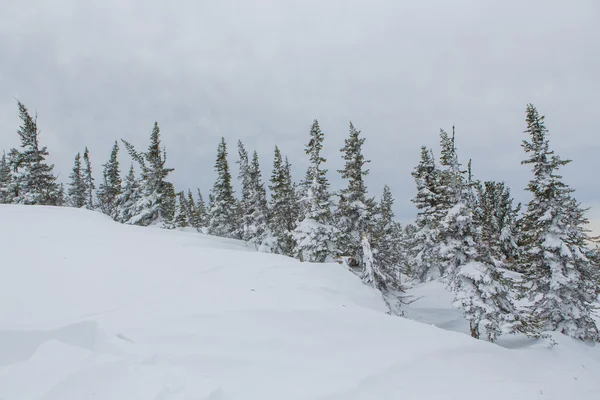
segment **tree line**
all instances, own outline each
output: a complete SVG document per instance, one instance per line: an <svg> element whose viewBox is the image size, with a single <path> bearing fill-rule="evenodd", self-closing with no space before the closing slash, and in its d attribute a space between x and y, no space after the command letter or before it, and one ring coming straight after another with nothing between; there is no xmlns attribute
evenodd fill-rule
<svg viewBox="0 0 600 400"><path fill-rule="evenodd" d="M53 165L47 164L48 149L40 144L37 121L22 103L18 101L21 146L3 154L0 164L0 204L67 206L101 211L120 223L145 226L158 225L168 229L191 227L208 234L242 240L262 251L286 255L308 262L326 262L342 258L349 259L365 283L380 290L391 309L395 308L402 297L402 275L419 282L441 279L454 294L454 306L460 308L469 322L472 337L495 341L501 334L521 332L537 338L547 331L557 331L583 341L600 341L600 336L593 318L600 289L600 252L594 247L586 229L586 212L573 196L573 191L559 175L560 168L570 162L559 157L550 147L544 119L533 105L526 106L526 139L521 143L527 157L522 163L530 166L533 175L526 189L533 197L526 206L515 205L510 190L504 182L484 181L474 178L470 160L466 167L459 161L454 132L440 131L440 156L438 162L432 149L422 146L420 161L412 172L417 190L413 202L419 212L414 223L403 226L394 219L392 194L386 184L379 199L369 196L364 180L369 171L362 150L365 139L351 122L348 136L340 149L345 167L338 172L347 185L335 194L329 187L327 161L322 155L324 136L317 120L313 121L305 150L310 163L304 178L300 183L293 182L290 162L275 145L271 175L266 183L262 176L257 151L250 155L240 140L237 144L237 166L240 194L234 192L227 143L223 137L218 145L215 166L216 178L206 204L200 190L177 191L167 178L173 169L167 167L167 153L161 142L159 125L155 121L147 151L140 151L123 138L120 142L133 161L124 177L119 163L119 141L115 142L107 162L102 165L102 179L96 187L88 148L76 155L67 186L57 181Z"/></svg>

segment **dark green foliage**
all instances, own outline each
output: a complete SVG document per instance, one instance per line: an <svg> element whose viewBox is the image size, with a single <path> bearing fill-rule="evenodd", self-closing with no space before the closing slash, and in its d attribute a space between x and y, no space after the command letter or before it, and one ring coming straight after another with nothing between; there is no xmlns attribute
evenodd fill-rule
<svg viewBox="0 0 600 400"><path fill-rule="evenodd" d="M72 181L69 183L70 189L69 187L68 193L70 200L70 206L77 208L81 208L85 206L86 202L86 186L83 177L81 162L81 156L79 152L75 157L73 170L69 177Z"/></svg>
<svg viewBox="0 0 600 400"><path fill-rule="evenodd" d="M10 192L13 194L13 203L31 205L57 205L59 200L58 186L53 171L54 166L46 163L46 158L49 154L47 148L39 145L39 133L37 123L37 119L30 116L27 109L22 103L18 101L19 114L22 124L19 128L18 132L21 142L21 150L12 149L9 155L9 162L13 175Z"/></svg>
<svg viewBox="0 0 600 400"><path fill-rule="evenodd" d="M5 153L4 152L0 161L0 204L8 204L12 203L13 197L11 194L10 189L12 181L11 170Z"/></svg>
<svg viewBox="0 0 600 400"><path fill-rule="evenodd" d="M563 182L557 170L571 162L562 159L550 150L543 116L539 115L535 107L530 104L527 108L527 128L525 132L530 140L524 140L522 146L529 157L522 163L532 166L533 178L526 187L533 195L521 222L523 229L521 266L526 278L526 289L533 303L531 309L534 320L541 330L556 330L580 340L600 341L600 334L592 316L597 298L598 286L595 263L586 256L588 252L586 242L589 238L584 227L588 222L584 210L571 194L575 191Z"/></svg>
<svg viewBox="0 0 600 400"><path fill-rule="evenodd" d="M236 221L236 202L231 182L231 175L227 158L227 146L224 138L222 138L217 151L217 159L215 165L215 170L217 173L217 178L212 188L210 202L210 218L208 226L209 233L213 235L225 237L232 237L235 235Z"/></svg>
<svg viewBox="0 0 600 400"><path fill-rule="evenodd" d="M98 204L102 212L116 219L117 215L116 202L122 190L122 181L120 175L120 170L118 156L119 148L116 140L112 149L109 160L106 164L103 164L103 181L99 186L97 194L98 200Z"/></svg>
<svg viewBox="0 0 600 400"><path fill-rule="evenodd" d="M355 129L352 123L350 123L349 136L345 141L345 145L341 149L345 163L344 169L338 171L343 179L348 180L348 186L339 192L339 201L335 216L336 227L338 231L337 247L341 254L354 258L359 265L363 265L362 258L363 247L362 242L362 235L366 233L370 235L373 227L373 213L374 201L367 198L367 190L363 179L370 171L364 167L369 161L365 159L361 151L366 138L360 138L361 131Z"/></svg>
<svg viewBox="0 0 600 400"><path fill-rule="evenodd" d="M269 187L271 191L270 212L270 217L269 224L277 243L274 249L275 252L287 255L293 255L295 245L292 233L296 226L296 221L298 217L298 205L294 186L292 182L291 173L291 165L286 157L284 164L279 148L276 145L274 154L273 169L271 176Z"/></svg>
<svg viewBox="0 0 600 400"><path fill-rule="evenodd" d="M140 166L141 171L140 188L140 196L136 202L132 209L131 217L126 223L145 226L153 224L161 223L166 226L170 225L174 217L176 200L175 192L172 184L165 179L174 169L165 167L166 161L166 153L165 149L161 147L160 134L160 130L157 122L155 122L150 138L150 144L147 151L144 153L137 152L133 145L124 140L123 141L130 155Z"/></svg>
<svg viewBox="0 0 600 400"><path fill-rule="evenodd" d="M85 205L86 209L91 210L95 208L94 203L94 192L95 188L94 179L92 173L91 160L90 162L89 151L86 146L84 153L83 160L83 173L82 177L86 192L85 201Z"/></svg>

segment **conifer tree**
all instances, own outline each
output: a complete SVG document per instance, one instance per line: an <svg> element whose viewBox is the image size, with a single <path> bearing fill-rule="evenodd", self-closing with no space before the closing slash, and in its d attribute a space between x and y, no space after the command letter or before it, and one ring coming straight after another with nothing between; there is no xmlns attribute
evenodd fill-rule
<svg viewBox="0 0 600 400"><path fill-rule="evenodd" d="M71 181L69 185L70 187L68 193L70 200L70 206L77 208L81 208L85 206L86 202L86 186L84 180L81 163L81 156L79 152L75 157L73 170L69 177Z"/></svg>
<svg viewBox="0 0 600 400"><path fill-rule="evenodd" d="M517 219L520 208L520 204L515 208L513 205L513 200L508 187L502 182L487 181L482 185L477 184L477 208L475 216L477 225L481 228L481 240L492 256L497 266L513 270L517 270L518 266L518 238Z"/></svg>
<svg viewBox="0 0 600 400"><path fill-rule="evenodd" d="M10 191L11 183L12 179L11 174L11 170L5 154L4 152L0 162L0 204L8 204L12 203L12 197Z"/></svg>
<svg viewBox="0 0 600 400"><path fill-rule="evenodd" d="M236 224L234 237L246 241L250 240L250 233L246 232L247 228L245 221L251 212L251 207L252 185L250 173L250 166L248 154L241 140L238 140L238 153L239 159L235 162L239 165L238 180L240 181L241 189L241 197L236 206Z"/></svg>
<svg viewBox="0 0 600 400"><path fill-rule="evenodd" d="M400 268L404 262L403 257L403 232L401 226L393 220L394 216L392 208L394 201L389 186L385 185L381 199L377 208L377 217L373 229L372 240L371 238L374 262L380 269L380 274L388 277L386 281L391 282L395 282L395 286L399 287L400 281Z"/></svg>
<svg viewBox="0 0 600 400"><path fill-rule="evenodd" d="M236 202L231 182L231 175L227 158L227 149L225 140L223 137L218 147L215 169L217 173L217 178L214 184L211 192L210 211L210 217L208 225L209 233L216 236L227 237L232 237L235 235L236 221Z"/></svg>
<svg viewBox="0 0 600 400"><path fill-rule="evenodd" d="M56 202L56 206L62 206L60 207L67 206L67 203L65 197L65 191L64 184L62 183L60 183L58 187L57 198Z"/></svg>
<svg viewBox="0 0 600 400"><path fill-rule="evenodd" d="M533 177L526 188L533 196L522 219L523 235L522 268L525 272L527 290L533 303L531 309L534 320L540 329L557 331L574 338L586 341L600 341L599 331L592 317L598 291L598 283L595 279L595 265L586 255L588 251L585 241L589 239L585 226L588 222L584 210L571 194L575 191L564 183L558 172L561 167L572 161L563 160L550 149L544 117L539 115L535 107L529 103L526 114L528 140L524 140L522 146L529 157L521 163L532 166Z"/></svg>
<svg viewBox="0 0 600 400"><path fill-rule="evenodd" d="M174 224L176 228L183 228L188 227L188 213L187 211L188 205L183 191L178 194L178 201L176 207L176 211L174 220Z"/></svg>
<svg viewBox="0 0 600 400"><path fill-rule="evenodd" d="M208 212L201 192L199 188L197 191L197 196L198 194L196 205L197 213L199 221L199 227L201 228L205 228L208 226L209 218Z"/></svg>
<svg viewBox="0 0 600 400"><path fill-rule="evenodd" d="M85 201L85 205L86 209L91 210L95 208L94 203L94 192L95 188L94 179L92 175L91 161L90 161L88 148L86 147L84 152L83 159L83 175L82 177L86 192Z"/></svg>
<svg viewBox="0 0 600 400"><path fill-rule="evenodd" d="M332 223L331 208L332 204L329 189L329 183L326 177L327 170L321 167L327 161L321 155L324 137L317 120L314 120L310 133L310 139L305 151L310 158L310 164L306 177L306 191L302 200L304 204L303 209L293 235L297 245L296 250L297 257L303 261L316 262L323 262L330 258L336 253L335 243L336 230Z"/></svg>
<svg viewBox="0 0 600 400"><path fill-rule="evenodd" d="M344 179L348 181L348 186L339 192L339 198L338 207L335 214L336 228L338 229L337 248L342 254L352 256L362 267L362 251L364 247L361 243L363 233L371 234L373 226L373 211L374 201L367 198L367 190L363 179L370 171L363 167L370 161L363 159L362 148L366 138L359 138L361 131L355 129L350 121L349 136L345 141L345 145L341 150L345 164L344 169L338 171Z"/></svg>
<svg viewBox="0 0 600 400"><path fill-rule="evenodd" d="M198 212L198 208L192 194L191 190L188 189L187 200L186 205L187 205L186 209L186 213L187 221L188 225L197 229L201 228L201 223L200 216Z"/></svg>
<svg viewBox="0 0 600 400"><path fill-rule="evenodd" d="M137 201L132 210L132 216L126 223L145 226L156 224L162 224L165 226L169 226L174 218L176 197L174 189L172 184L165 179L174 169L165 167L166 161L166 150L161 147L160 134L160 130L157 122L155 122L151 135L148 150L144 153L140 153L135 150L134 146L124 140L123 141L130 155L140 166L141 171L140 190L140 196Z"/></svg>
<svg viewBox="0 0 600 400"><path fill-rule="evenodd" d="M412 202L416 205L418 212L413 232L409 237L409 250L408 261L411 275L422 281L427 281L442 276L439 267L439 226L444 215L440 210L441 198L439 184L440 171L436 165L432 152L424 146L421 149L421 160L412 173L417 187L417 193Z"/></svg>
<svg viewBox="0 0 600 400"><path fill-rule="evenodd" d="M123 183L123 187L121 192L117 197L115 201L115 215L113 218L117 221L124 223L130 221L134 214L134 209L141 195L139 182L136 177L133 164L132 164L126 177Z"/></svg>
<svg viewBox="0 0 600 400"><path fill-rule="evenodd" d="M19 113L22 124L19 128L18 132L21 142L21 150L12 149L9 155L9 162L13 175L10 190L14 195L13 202L18 204L35 205L58 205L58 186L53 171L54 165L46 164L46 158L49 154L47 148L39 145L39 132L37 124L37 117L32 118L27 109L22 103L18 101Z"/></svg>
<svg viewBox="0 0 600 400"><path fill-rule="evenodd" d="M273 237L268 224L268 213L266 191L262 180L257 151L254 151L252 160L248 172L250 185L249 192L249 197L242 223L244 235L244 239L261 251L272 252L273 248Z"/></svg>
<svg viewBox="0 0 600 400"><path fill-rule="evenodd" d="M98 189L98 204L102 212L110 216L114 219L116 218L116 201L122 190L122 183L118 158L119 147L116 140L112 149L109 160L106 164L103 164L103 180Z"/></svg>
<svg viewBox="0 0 600 400"><path fill-rule="evenodd" d="M291 177L291 165L286 157L285 162L283 162L281 152L276 145L274 153L273 169L269 187L271 191L270 212L270 217L269 224L276 242L273 251L277 253L292 256L294 253L294 240L292 235L298 216L298 210L295 189Z"/></svg>

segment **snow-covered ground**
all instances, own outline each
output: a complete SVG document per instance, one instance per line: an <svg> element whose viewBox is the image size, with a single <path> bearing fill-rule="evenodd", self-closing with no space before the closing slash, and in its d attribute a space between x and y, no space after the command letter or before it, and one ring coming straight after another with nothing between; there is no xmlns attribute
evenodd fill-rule
<svg viewBox="0 0 600 400"><path fill-rule="evenodd" d="M497 345L475 340L462 333L466 325L459 312L449 308L450 295L438 283L412 288L410 294L421 298L406 309L407 316L420 322L389 315L377 292L363 285L357 277L337 264L309 264L279 256L254 252L241 243L197 234L121 225L98 213L63 208L0 206L0 399L88 400L183 399L195 400L394 399L494 400L519 399L600 399L600 350L557 335L558 346L549 348L538 342L520 340L518 345Z"/></svg>

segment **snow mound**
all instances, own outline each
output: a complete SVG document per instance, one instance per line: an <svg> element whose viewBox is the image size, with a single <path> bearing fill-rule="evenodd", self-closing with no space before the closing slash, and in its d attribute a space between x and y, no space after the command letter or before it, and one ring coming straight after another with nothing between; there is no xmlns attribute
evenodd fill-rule
<svg viewBox="0 0 600 400"><path fill-rule="evenodd" d="M99 213L65 208L0 206L2 255L0 269L0 399L115 400L146 399L268 400L273 399L511 399L596 399L600 390L600 359L598 350L561 336L555 338L559 345L551 348L540 342L521 343L512 350L473 339L459 332L450 332L431 325L443 320L460 332L460 314L435 302L446 295L443 287L432 286L423 289L423 296L406 314L425 323L390 316L380 295L338 264L310 264L275 255L255 252L242 243L194 233L119 225Z"/></svg>

